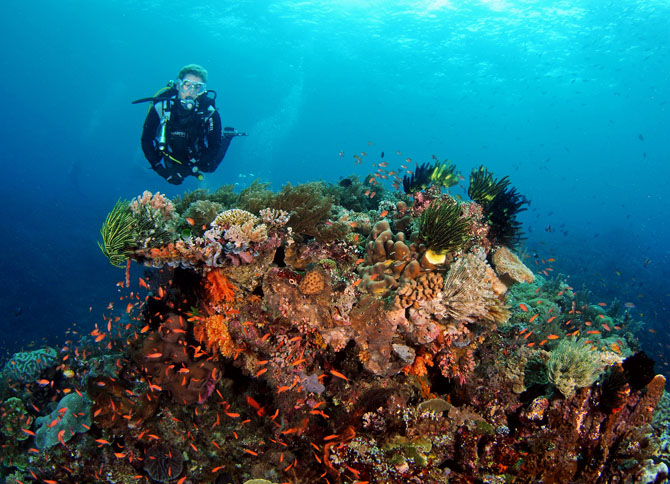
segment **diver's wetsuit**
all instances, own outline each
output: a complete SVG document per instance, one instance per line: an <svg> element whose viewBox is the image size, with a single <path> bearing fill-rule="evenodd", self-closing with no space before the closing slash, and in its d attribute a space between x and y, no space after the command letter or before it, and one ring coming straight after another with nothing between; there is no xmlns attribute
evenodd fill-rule
<svg viewBox="0 0 670 484"><path fill-rule="evenodd" d="M222 125L219 113L210 103L199 103L191 110L186 110L174 96L163 102L157 102L149 111L144 123L141 141L143 152L154 170L171 184L180 184L187 176L197 176L199 172L213 172L219 165L225 154L231 139L229 136L222 136ZM161 121L157 108L164 104L171 112L170 118L167 122L166 135L168 156L159 150L157 140Z"/></svg>

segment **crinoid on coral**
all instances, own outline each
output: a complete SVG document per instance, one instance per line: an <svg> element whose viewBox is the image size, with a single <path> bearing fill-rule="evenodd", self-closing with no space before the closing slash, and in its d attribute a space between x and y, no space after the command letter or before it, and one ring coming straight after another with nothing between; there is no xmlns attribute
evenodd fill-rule
<svg viewBox="0 0 670 484"><path fill-rule="evenodd" d="M517 214L527 209L524 205L528 205L529 201L514 188L509 186L510 182L507 176L497 181L484 165L472 171L470 177L470 184L468 188L468 194L471 199L481 205L491 227L489 237L494 245L506 245L514 248L521 240L521 224L516 219Z"/></svg>
<svg viewBox="0 0 670 484"><path fill-rule="evenodd" d="M478 321L487 321L495 323L506 322L510 315L501 298L494 290L497 278L486 262L471 254L466 254L452 265L444 281L444 288L442 292L443 302L446 308L446 314L454 320L472 323Z"/></svg>
<svg viewBox="0 0 670 484"><path fill-rule="evenodd" d="M605 412L610 413L614 413L622 408L622 406L626 403L631 391L630 385L627 380L625 372L621 364L616 364L611 366L605 371L601 377L600 382L601 395L600 396L600 408Z"/></svg>
<svg viewBox="0 0 670 484"><path fill-rule="evenodd" d="M117 267L122 268L128 259L127 254L135 243L136 239L136 233L132 230L135 220L129 207L128 202L119 199L116 203L111 211L106 218L101 228L100 233L102 237L102 243L98 242L99 247L103 253L109 260L111 264Z"/></svg>
<svg viewBox="0 0 670 484"><path fill-rule="evenodd" d="M447 189L457 184L459 179L460 174L455 171L456 167L455 165L447 160L446 162L441 162L437 161L434 166L430 179L433 185L440 186Z"/></svg>
<svg viewBox="0 0 670 484"><path fill-rule="evenodd" d="M422 164L417 166L412 174L408 176L406 174L403 178L403 189L406 194L411 194L426 188L431 184L431 177L436 167L427 163Z"/></svg>
<svg viewBox="0 0 670 484"><path fill-rule="evenodd" d="M419 238L424 241L428 249L426 254L429 261L433 264L440 264L445 262L446 254L460 249L467 240L468 232L468 220L460 217L460 206L449 199L432 202L423 212L419 220Z"/></svg>
<svg viewBox="0 0 670 484"><path fill-rule="evenodd" d="M597 352L593 351L591 347L582 340L574 339L563 339L555 349L551 351L547 365L549 381L567 398L571 397L577 388L588 387L599 376L601 361Z"/></svg>

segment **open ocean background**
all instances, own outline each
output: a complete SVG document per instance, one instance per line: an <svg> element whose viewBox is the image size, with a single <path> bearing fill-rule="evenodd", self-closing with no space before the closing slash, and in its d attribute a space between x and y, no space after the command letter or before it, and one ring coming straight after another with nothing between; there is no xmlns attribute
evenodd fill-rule
<svg viewBox="0 0 670 484"><path fill-rule="evenodd" d="M33 344L63 344L68 329L89 332L109 302L118 300L115 283L123 279L123 271L112 267L97 247L100 225L119 197L130 199L149 189L172 196L200 187L214 189L223 184L247 185L255 178L281 185L322 179L334 183L350 174L367 175L383 153L392 170L409 158L418 163L431 162L431 155L452 160L467 179L471 169L484 163L499 179L506 175L532 205L521 216L526 235L527 264L536 272L548 266L541 259L555 258L552 274L563 273L577 290L586 285L593 293L592 302L629 302L633 316L647 325L640 337L647 352L660 363L656 369L668 373L669 335L670 212L670 0L597 0L363 1L359 0L148 2L63 0L5 3L0 18L1 57L0 110L2 236L0 240L0 360ZM147 105L130 105L131 100L153 95L187 63L199 63L209 70L209 88L216 90L223 123L250 134L234 141L223 164L215 174L173 188L150 170L138 144ZM355 165L353 155L367 152L362 165Z"/></svg>

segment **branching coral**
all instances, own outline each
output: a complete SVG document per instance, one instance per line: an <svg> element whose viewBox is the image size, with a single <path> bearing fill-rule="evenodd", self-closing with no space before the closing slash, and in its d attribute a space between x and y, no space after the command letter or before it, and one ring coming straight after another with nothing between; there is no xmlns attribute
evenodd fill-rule
<svg viewBox="0 0 670 484"><path fill-rule="evenodd" d="M457 204L445 200L431 203L423 212L419 220L419 237L426 243L429 252L435 261L434 263L439 263L444 262L444 256L449 252L455 251L461 248L467 240L468 228L468 220L460 217L460 206Z"/></svg>
<svg viewBox="0 0 670 484"><path fill-rule="evenodd" d="M527 208L523 206L529 204L528 200L513 187L509 187L510 182L507 176L499 180L493 179L493 174L482 166L473 170L470 176L470 184L467 192L471 199L481 205L491 226L491 231L489 235L494 244L515 247L521 239L521 224L516 220L516 216Z"/></svg>
<svg viewBox="0 0 670 484"><path fill-rule="evenodd" d="M549 381L567 398L571 397L576 389L591 385L598 375L600 370L600 357L593 349L582 340L572 339L563 339L551 353L547 365Z"/></svg>
<svg viewBox="0 0 670 484"><path fill-rule="evenodd" d="M104 222L100 231L102 238L102 243L98 242L98 244L103 253L109 260L111 264L117 267L122 268L127 260L127 254L136 239L136 234L133 230L133 224L136 222L126 201L118 200Z"/></svg>

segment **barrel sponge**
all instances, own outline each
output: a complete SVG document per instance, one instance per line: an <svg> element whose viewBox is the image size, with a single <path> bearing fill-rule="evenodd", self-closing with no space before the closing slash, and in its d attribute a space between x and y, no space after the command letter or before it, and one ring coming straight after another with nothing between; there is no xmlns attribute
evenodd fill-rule
<svg viewBox="0 0 670 484"><path fill-rule="evenodd" d="M35 432L35 444L38 449L42 450L53 446L59 443L59 434L62 441L68 441L77 433L85 433L91 424L90 412L91 406L90 400L86 396L81 396L77 393L70 393L61 399L56 409L50 414L46 416L37 418L35 422L37 429ZM56 422L53 426L49 426L54 422Z"/></svg>

